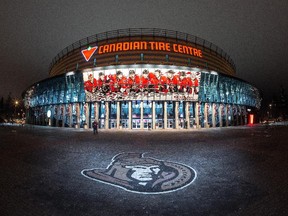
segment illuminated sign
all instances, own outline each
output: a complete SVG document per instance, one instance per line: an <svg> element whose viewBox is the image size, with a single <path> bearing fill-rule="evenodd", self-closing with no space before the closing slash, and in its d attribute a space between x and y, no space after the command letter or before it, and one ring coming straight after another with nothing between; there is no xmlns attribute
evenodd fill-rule
<svg viewBox="0 0 288 216"><path fill-rule="evenodd" d="M98 48L98 53L99 55L111 53L115 52L136 51L161 51L179 53L185 54L198 57L203 59L203 55L202 50L189 46L176 43L165 42L149 41L133 41L131 42L120 42L102 45L98 47L94 47L95 48L93 52L91 51L93 48L89 51L89 49L83 50L81 51L87 61L90 61L89 60L93 54L97 49ZM87 53L87 56L83 53Z"/></svg>
<svg viewBox="0 0 288 216"><path fill-rule="evenodd" d="M89 47L86 49L81 51L82 55L83 55L86 61L89 61L93 54L94 54L98 47L96 46L94 47Z"/></svg>
<svg viewBox="0 0 288 216"><path fill-rule="evenodd" d="M255 115L251 114L249 116L249 124L252 124L250 125L254 124L254 116Z"/></svg>

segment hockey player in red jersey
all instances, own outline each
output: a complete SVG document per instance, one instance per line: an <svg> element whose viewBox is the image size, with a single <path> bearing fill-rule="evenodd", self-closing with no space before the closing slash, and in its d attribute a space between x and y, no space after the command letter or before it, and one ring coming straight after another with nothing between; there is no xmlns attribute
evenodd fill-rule
<svg viewBox="0 0 288 216"><path fill-rule="evenodd" d="M99 73L99 78L97 82L98 90L100 93L104 93L105 94L109 92L110 90L109 83L110 81L108 77L106 76L104 76L106 75L102 72Z"/></svg>
<svg viewBox="0 0 288 216"><path fill-rule="evenodd" d="M187 77L189 84L189 93L192 94L198 94L199 88L199 82L197 77L197 73L198 73L200 72L195 73L197 72L188 72L187 75L189 77Z"/></svg>
<svg viewBox="0 0 288 216"><path fill-rule="evenodd" d="M173 75L176 73L172 70L170 70L166 72L166 82L164 88L163 92L164 91L166 93L170 92L172 93L177 91L178 77Z"/></svg>
<svg viewBox="0 0 288 216"><path fill-rule="evenodd" d="M187 78L186 77L186 73L184 71L180 71L182 72L179 72L179 78L178 82L177 87L178 92L183 92L183 93L187 92L187 91L189 88L189 82Z"/></svg>
<svg viewBox="0 0 288 216"><path fill-rule="evenodd" d="M142 92L147 93L149 92L149 85L150 81L149 76L149 71L145 69L142 73L142 74L140 78L140 83L139 87Z"/></svg>
<svg viewBox="0 0 288 216"><path fill-rule="evenodd" d="M126 77L124 77L122 72L121 71L117 71L115 76L114 76L112 81L113 85L113 91L115 92L119 92L124 93L127 87L127 81Z"/></svg>
<svg viewBox="0 0 288 216"><path fill-rule="evenodd" d="M165 83L166 83L166 77L165 77L161 75L161 71L157 69L154 73L154 77L150 78L150 82L151 86L154 90L154 92L159 93L159 92L163 92Z"/></svg>
<svg viewBox="0 0 288 216"><path fill-rule="evenodd" d="M88 80L84 82L84 89L89 92L93 92L91 93L95 92L95 91L97 87L97 81L93 76L93 74L89 74L88 76Z"/></svg>
<svg viewBox="0 0 288 216"><path fill-rule="evenodd" d="M134 92L137 93L139 92L140 78L135 72L135 70L130 70L129 72L129 76L127 80L127 86L126 91Z"/></svg>

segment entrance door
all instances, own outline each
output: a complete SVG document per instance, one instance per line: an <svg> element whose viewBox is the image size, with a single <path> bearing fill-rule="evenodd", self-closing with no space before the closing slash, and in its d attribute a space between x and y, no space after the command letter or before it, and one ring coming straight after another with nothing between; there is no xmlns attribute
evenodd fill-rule
<svg viewBox="0 0 288 216"><path fill-rule="evenodd" d="M109 128L114 129L112 128L117 128L117 120L115 119L110 119L110 123Z"/></svg>
<svg viewBox="0 0 288 216"><path fill-rule="evenodd" d="M117 128L117 106L116 102L111 102L110 105L110 113L109 111L110 117L109 124L109 128L114 129L112 128Z"/></svg>
<svg viewBox="0 0 288 216"><path fill-rule="evenodd" d="M141 127L141 119L132 119L132 129L140 129Z"/></svg>
<svg viewBox="0 0 288 216"><path fill-rule="evenodd" d="M195 103L193 102L191 102L189 106L189 118L190 126L188 127L192 128L196 128L195 113Z"/></svg>
<svg viewBox="0 0 288 216"><path fill-rule="evenodd" d="M169 128L173 129L175 124L175 120L173 119L167 119L167 128Z"/></svg>
<svg viewBox="0 0 288 216"><path fill-rule="evenodd" d="M151 129L152 125L152 119L143 119L143 128L146 129Z"/></svg>
<svg viewBox="0 0 288 216"><path fill-rule="evenodd" d="M156 119L156 121L155 119L156 123L155 126L156 124L156 129L162 129L163 127L163 119Z"/></svg>
<svg viewBox="0 0 288 216"><path fill-rule="evenodd" d="M146 129L151 129L152 127L152 102L150 101L144 101L143 104L143 128Z"/></svg>
<svg viewBox="0 0 288 216"><path fill-rule="evenodd" d="M178 125L180 129L183 128L185 128L185 121L186 123L185 118L185 114L184 110L185 110L184 102L182 101L180 101L179 104L178 112L178 116L179 120Z"/></svg>
<svg viewBox="0 0 288 216"><path fill-rule="evenodd" d="M128 119L121 119L120 124L122 129L123 128L128 128L129 124L128 123Z"/></svg>
<svg viewBox="0 0 288 216"><path fill-rule="evenodd" d="M106 112L104 100L103 102L102 100L99 106L99 128L105 128L105 118Z"/></svg>
<svg viewBox="0 0 288 216"><path fill-rule="evenodd" d="M129 124L129 120L128 122L129 116L128 117L129 113L128 102L124 101L126 102L121 102L120 107L121 107L120 109L120 113L121 117L120 124L122 128L128 128Z"/></svg>
<svg viewBox="0 0 288 216"><path fill-rule="evenodd" d="M164 123L163 122L164 115L163 102L161 101L157 101L159 102L155 102L155 125L156 129L160 129L163 128Z"/></svg>
<svg viewBox="0 0 288 216"><path fill-rule="evenodd" d="M169 128L173 129L175 126L175 122L174 118L175 120L174 104L173 102L168 102L167 105L167 128Z"/></svg>
<svg viewBox="0 0 288 216"><path fill-rule="evenodd" d="M132 129L140 129L141 127L141 112L140 101L132 101Z"/></svg>

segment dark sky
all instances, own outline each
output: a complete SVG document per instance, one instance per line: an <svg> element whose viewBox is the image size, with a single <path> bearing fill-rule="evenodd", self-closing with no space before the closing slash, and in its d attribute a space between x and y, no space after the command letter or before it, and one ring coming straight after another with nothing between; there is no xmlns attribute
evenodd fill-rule
<svg viewBox="0 0 288 216"><path fill-rule="evenodd" d="M235 62L237 69L237 76L251 83L263 91L266 97L279 92L282 84L288 94L288 0L201 0L197 1L191 0L112 0L31 0L0 0L0 6L0 85L0 96L6 97L10 91L13 97L20 97L23 90L32 84L48 77L50 63L53 57L68 45L88 36L107 31L125 28L160 28L184 32L206 39L226 51Z"/></svg>

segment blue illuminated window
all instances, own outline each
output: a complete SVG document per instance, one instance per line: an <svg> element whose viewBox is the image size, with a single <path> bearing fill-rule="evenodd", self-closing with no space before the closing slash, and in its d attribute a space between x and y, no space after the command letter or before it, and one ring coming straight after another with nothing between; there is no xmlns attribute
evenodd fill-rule
<svg viewBox="0 0 288 216"><path fill-rule="evenodd" d="M169 56L170 55L166 54L165 59L166 62L169 62Z"/></svg>

